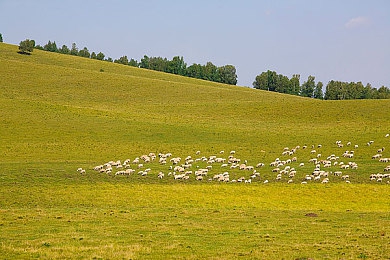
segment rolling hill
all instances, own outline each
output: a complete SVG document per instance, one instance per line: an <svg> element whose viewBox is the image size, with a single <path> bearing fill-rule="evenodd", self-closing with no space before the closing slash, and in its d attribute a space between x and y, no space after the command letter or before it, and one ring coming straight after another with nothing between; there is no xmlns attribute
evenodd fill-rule
<svg viewBox="0 0 390 260"><path fill-rule="evenodd" d="M175 152L190 153L198 150L215 153L221 150L238 150L242 156L252 161L264 160L270 162L281 154L283 147L323 144L323 155L345 152L336 149L335 141L340 140L363 146L370 140L379 140L373 147L359 155L369 157L388 142L384 137L390 130L390 100L384 100L322 101L234 86L225 85L100 61L36 50L32 55L19 55L16 46L0 44L0 76L1 127L3 131L0 153L3 162L65 162L92 163L113 158L133 157L148 152Z"/></svg>
<svg viewBox="0 0 390 260"><path fill-rule="evenodd" d="M387 164L371 157L381 149L382 158L390 157L390 138L385 136L390 132L390 100L323 101L215 83L100 61L34 50L33 55L19 55L17 46L0 43L0 232L0 254L6 259L86 259L238 259L355 259L360 258L389 259L389 186L386 181L370 181L369 175L381 172ZM150 173L125 176L98 173L92 168L109 161L131 159L150 153L170 153L183 159L187 156L207 158L212 155L227 158L231 150L237 151L234 155L248 165L265 164L250 184L215 182L213 175L228 170L232 180L244 176L248 179L252 172L195 161L193 168L212 166L208 178L201 183L193 179L176 181L168 172L172 163L164 165L154 161L138 169L151 168ZM357 163L358 169L343 169L342 176L349 175L348 180L330 174L328 184L312 181L306 185L299 185L316 168L309 159L326 160L331 154L340 158L327 170L339 172L341 164ZM297 160L288 165L297 169L293 184L287 184L288 176L284 175L278 181L270 163L278 160L285 162L295 156ZM157 178L159 170L167 175L161 180ZM342 157L347 150L349 155L353 149L353 158ZM294 148L298 150L292 155L282 155ZM86 169L86 175L76 172L79 167Z"/></svg>

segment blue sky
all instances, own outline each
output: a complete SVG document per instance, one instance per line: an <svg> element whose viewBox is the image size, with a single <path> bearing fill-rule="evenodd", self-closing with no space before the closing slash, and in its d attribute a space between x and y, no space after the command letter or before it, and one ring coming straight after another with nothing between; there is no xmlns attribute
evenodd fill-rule
<svg viewBox="0 0 390 260"><path fill-rule="evenodd" d="M218 66L232 64L237 68L238 85L251 87L256 75L268 69L290 77L294 74L300 74L302 84L310 74L325 85L331 80L349 81L370 83L375 87L385 86L390 87L390 1L384 0L292 0L288 1L214 0L183 1L169 0L162 1L152 0L82 0L0 0L0 32L3 36L4 42L16 44L27 38L34 39L37 44L44 45L50 40L55 41L59 47L66 44L69 48L74 41L79 48L87 47L90 51L101 52L114 59L124 55L139 60L145 55L166 57L170 59L174 56L183 56L187 64L212 62Z"/></svg>

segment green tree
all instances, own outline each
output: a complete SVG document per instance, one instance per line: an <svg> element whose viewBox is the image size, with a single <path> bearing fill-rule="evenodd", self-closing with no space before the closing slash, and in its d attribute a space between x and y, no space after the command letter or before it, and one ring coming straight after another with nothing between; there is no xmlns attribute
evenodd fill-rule
<svg viewBox="0 0 390 260"><path fill-rule="evenodd" d="M104 60L105 55L101 52L99 52L96 57L98 60Z"/></svg>
<svg viewBox="0 0 390 260"><path fill-rule="evenodd" d="M221 80L220 75L218 71L218 67L211 62L207 62L205 66L203 66L203 70L204 74L203 77L207 80L217 82L221 82Z"/></svg>
<svg viewBox="0 0 390 260"><path fill-rule="evenodd" d="M138 67L139 67L139 65L138 61L132 58L131 58L128 64L129 66Z"/></svg>
<svg viewBox="0 0 390 260"><path fill-rule="evenodd" d="M301 96L306 97L312 97L314 96L315 84L315 77L310 75L308 78L308 80L302 84L301 92Z"/></svg>
<svg viewBox="0 0 390 260"><path fill-rule="evenodd" d="M256 76L255 80L252 85L253 85L254 88L262 90L269 90L268 87L268 70L267 72L263 72L259 75Z"/></svg>
<svg viewBox="0 0 390 260"><path fill-rule="evenodd" d="M97 59L97 56L95 52L92 52L90 58L93 59Z"/></svg>
<svg viewBox="0 0 390 260"><path fill-rule="evenodd" d="M378 98L381 99L389 99L390 97L390 89L384 86L383 86L379 88L378 91Z"/></svg>
<svg viewBox="0 0 390 260"><path fill-rule="evenodd" d="M29 54L34 51L33 50L35 46L35 42L36 41L27 39L25 40L20 42L19 47L19 53L24 54Z"/></svg>
<svg viewBox="0 0 390 260"><path fill-rule="evenodd" d="M265 72L264 72L257 76L256 77L255 82L253 82L253 86L258 89L266 90L271 91L277 91L278 87L280 89L283 87L279 86L278 85L278 74L274 71L267 70L269 71Z"/></svg>
<svg viewBox="0 0 390 260"><path fill-rule="evenodd" d="M222 83L228 84L232 85L236 85L237 84L237 80L236 69L233 65L226 65L218 68L218 72L221 84Z"/></svg>
<svg viewBox="0 0 390 260"><path fill-rule="evenodd" d="M331 80L331 82L330 80L326 86L326 89L324 97L325 100L335 100L337 95L336 87L335 85L335 81Z"/></svg>
<svg viewBox="0 0 390 260"><path fill-rule="evenodd" d="M149 60L149 67L148 69L165 72L168 72L168 63L169 63L167 59L166 58L158 57L150 57Z"/></svg>
<svg viewBox="0 0 390 260"><path fill-rule="evenodd" d="M176 56L174 57L173 57L172 61L168 62L168 65L167 72L179 75L185 75L186 67L187 66L185 62L184 61L183 57Z"/></svg>
<svg viewBox="0 0 390 260"><path fill-rule="evenodd" d="M47 44L43 47L45 51L54 52L58 52L58 49L56 44L54 40L54 42L52 42L49 40Z"/></svg>
<svg viewBox="0 0 390 260"><path fill-rule="evenodd" d="M0 35L0 42L3 42L3 38L1 32Z"/></svg>
<svg viewBox="0 0 390 260"><path fill-rule="evenodd" d="M276 78L276 86L275 91L280 93L284 93L291 94L292 92L292 88L291 83L287 76L285 76L281 74L278 74Z"/></svg>
<svg viewBox="0 0 390 260"><path fill-rule="evenodd" d="M363 95L362 95L364 99L371 99L372 97L372 87L370 83L367 83L363 90Z"/></svg>
<svg viewBox="0 0 390 260"><path fill-rule="evenodd" d="M77 47L76 44L77 43L72 43L72 48L71 46L70 54L73 55L78 56L79 52Z"/></svg>
<svg viewBox="0 0 390 260"><path fill-rule="evenodd" d="M322 99L324 98L323 91L323 84L320 80L315 87L313 95L314 98L318 99Z"/></svg>
<svg viewBox="0 0 390 260"><path fill-rule="evenodd" d="M59 50L58 48L59 53L66 54L70 54L70 52L69 48L65 45L63 45Z"/></svg>
<svg viewBox="0 0 390 260"><path fill-rule="evenodd" d="M268 70L267 73L267 78L268 90L271 91L275 91L277 88L277 73L274 71L272 71Z"/></svg>
<svg viewBox="0 0 390 260"><path fill-rule="evenodd" d="M186 75L190 77L195 78L202 79L203 77L203 66L199 64L195 64L195 63L193 64L187 68Z"/></svg>
<svg viewBox="0 0 390 260"><path fill-rule="evenodd" d="M300 75L298 74L293 74L292 78L290 79L291 85L291 94L298 95L300 95L301 90L300 83Z"/></svg>
<svg viewBox="0 0 390 260"><path fill-rule="evenodd" d="M129 62L127 56L123 56L118 59L115 59L114 62L115 63L126 65L128 65Z"/></svg>
<svg viewBox="0 0 390 260"><path fill-rule="evenodd" d="M86 48L88 47L84 47L83 49L79 51L78 56L88 58L90 58L90 54L88 49Z"/></svg>
<svg viewBox="0 0 390 260"><path fill-rule="evenodd" d="M141 59L140 64L140 68L150 69L149 68L149 60L150 60L148 56L147 55L143 55L145 56Z"/></svg>

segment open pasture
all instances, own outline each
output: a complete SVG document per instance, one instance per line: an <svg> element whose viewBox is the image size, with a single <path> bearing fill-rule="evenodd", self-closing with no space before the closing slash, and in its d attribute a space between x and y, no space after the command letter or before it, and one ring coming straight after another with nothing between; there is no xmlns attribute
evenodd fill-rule
<svg viewBox="0 0 390 260"><path fill-rule="evenodd" d="M17 46L0 44L0 195L0 251L3 258L72 259L76 258L147 259L181 258L186 259L309 259L390 259L390 200L388 178L369 180L372 174L387 174L384 170L390 163L379 161L390 156L390 102L386 100L322 101L219 84L87 59L38 51L29 56L17 54ZM331 160L330 168L320 163L320 169L328 172L329 183L321 183L326 176L314 181L315 163L309 161L314 158L320 161ZM173 167L185 165L188 155L193 160L188 180L175 178L180 172ZM121 160L122 169L112 165L112 173L94 171L94 167ZM196 181L195 171L212 166L202 181ZM237 151L232 156L240 160L237 169L228 162L231 150ZM214 175L229 172L229 182L216 181ZM149 162L142 161L141 156L155 153L156 159ZM159 154L172 153L165 164L160 162ZM281 163L294 157L298 160L271 167L278 157ZM127 169L136 170L131 175L115 174ZM224 162L208 162L211 156L222 158ZM285 166L290 166L289 172L276 179ZM240 163L255 168L239 170ZM175 165L170 159L180 157L181 161ZM290 178L291 167L296 169L296 174ZM343 157L346 152L353 152L353 157ZM252 183L239 182L241 176ZM339 177L332 174L337 171L343 172ZM298 147L293 154L284 153ZM160 172L164 173L163 179L157 178ZM252 178L255 169L260 175ZM85 173L77 172L78 168L85 169ZM306 180L306 175L312 176L313 180ZM131 160L126 168L125 159ZM328 159L332 154L338 159ZM139 163L132 163L139 156ZM381 157L372 159L378 153Z"/></svg>

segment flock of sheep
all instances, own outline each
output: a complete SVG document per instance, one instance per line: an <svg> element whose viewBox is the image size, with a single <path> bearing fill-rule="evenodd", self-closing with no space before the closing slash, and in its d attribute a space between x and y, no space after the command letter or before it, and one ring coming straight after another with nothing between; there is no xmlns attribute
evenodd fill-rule
<svg viewBox="0 0 390 260"><path fill-rule="evenodd" d="M332 181L341 181L350 183L355 170L360 166L355 162L351 161L355 155L355 150L359 149L359 145L352 145L350 141L344 145L340 140L335 142L339 150L340 155L332 154L324 156L320 153L323 145L297 146L293 148L286 147L280 152L280 157L267 164L261 162L251 165L247 161L236 157L236 151L231 151L226 155L224 151L220 151L218 155L202 156L200 151L195 152L193 156L189 155L183 158L174 156L170 153L150 153L131 159L112 161L93 167L93 171L102 174L113 176L129 176L133 175L146 176L154 176L159 179L170 179L178 181L183 181L191 179L198 181L239 183L248 183L257 182L261 183L278 182L297 183L306 184L311 182L328 183ZM381 172L369 174L369 181L380 183L384 182L390 184L390 163L390 159L383 156L386 147L382 147L370 158L385 164ZM305 149L310 155L310 160L303 161L298 159ZM86 174L86 170L81 167L76 170L81 174ZM365 144L370 147L374 142L370 141ZM353 146L354 150L347 149ZM389 134L384 135L387 139ZM304 172L310 174L302 174Z"/></svg>

